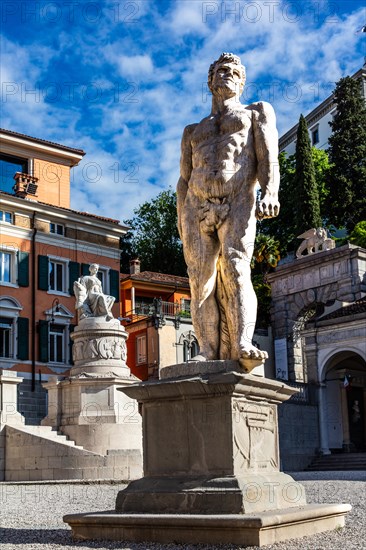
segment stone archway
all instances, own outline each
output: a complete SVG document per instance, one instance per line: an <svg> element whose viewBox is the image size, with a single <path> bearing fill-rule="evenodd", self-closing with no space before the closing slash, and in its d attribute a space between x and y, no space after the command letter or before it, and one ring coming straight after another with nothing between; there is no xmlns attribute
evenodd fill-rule
<svg viewBox="0 0 366 550"><path fill-rule="evenodd" d="M366 450L366 361L357 351L350 349L331 354L321 370L323 395L320 405L322 409L320 416L323 426L321 426L321 447L326 453L328 449L333 451L356 452Z"/></svg>
<svg viewBox="0 0 366 550"><path fill-rule="evenodd" d="M318 382L317 370L318 366L315 348L306 352L307 365L304 365L301 343L293 336L300 324L301 328L308 319L302 317L314 308L319 313L319 308L336 304L340 307L344 302L349 303L361 298L366 289L366 277L365 272L366 250L349 244L339 248L310 255L281 265L276 268L275 272L268 275L268 280L271 285L272 299L272 324L275 342L280 340L285 346L287 351L288 379L297 382Z"/></svg>

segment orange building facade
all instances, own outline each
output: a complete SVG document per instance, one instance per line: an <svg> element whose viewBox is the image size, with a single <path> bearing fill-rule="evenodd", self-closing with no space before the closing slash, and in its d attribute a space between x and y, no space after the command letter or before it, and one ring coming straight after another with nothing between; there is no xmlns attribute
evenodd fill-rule
<svg viewBox="0 0 366 550"><path fill-rule="evenodd" d="M0 290L0 368L17 371L24 379L19 390L19 408L29 424L37 424L46 413L45 393L41 384L52 375L66 375L72 363L71 341L70 336L76 323L73 283L79 276L87 274L91 263L99 263L104 293L114 295L116 299L113 311L116 318L119 313L119 243L126 230L118 221L70 209L70 172L83 159L84 151L26 136L1 129L0 222Z"/></svg>
<svg viewBox="0 0 366 550"><path fill-rule="evenodd" d="M188 278L146 271L140 272L140 266L138 260L132 260L130 274L121 274L121 313L122 321L129 335L127 342L127 363L134 375L143 380L159 376L159 370L169 365L186 361L198 353L198 345L193 329L190 313L190 291Z"/></svg>

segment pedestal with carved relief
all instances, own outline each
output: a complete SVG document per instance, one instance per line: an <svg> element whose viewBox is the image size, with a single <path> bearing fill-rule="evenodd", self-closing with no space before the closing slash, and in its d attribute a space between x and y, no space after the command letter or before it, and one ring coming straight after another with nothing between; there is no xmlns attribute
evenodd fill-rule
<svg viewBox="0 0 366 550"><path fill-rule="evenodd" d="M70 515L63 519L71 525L76 538L104 538L135 541L165 542L173 540L182 543L261 545L332 529L344 523L345 513L351 508L347 505L307 506L303 487L289 476L279 471L279 459L277 405L287 399L296 391L283 383L243 373L236 361L209 361L204 363L177 365L163 369L160 381L140 383L121 390L129 396L137 400L142 408L144 477L131 483L118 494L115 513Z"/></svg>

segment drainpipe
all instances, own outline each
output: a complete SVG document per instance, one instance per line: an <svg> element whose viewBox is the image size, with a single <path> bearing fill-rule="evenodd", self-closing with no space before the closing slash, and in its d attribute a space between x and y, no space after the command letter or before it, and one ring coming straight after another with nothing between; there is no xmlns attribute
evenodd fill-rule
<svg viewBox="0 0 366 550"><path fill-rule="evenodd" d="M131 290L131 302L132 314L135 314L135 289L132 285Z"/></svg>
<svg viewBox="0 0 366 550"><path fill-rule="evenodd" d="M32 221L32 228L33 232L32 237L32 246L31 250L32 262L32 278L31 299L32 303L31 308L31 328L32 336L31 355L32 377L32 392L36 391L35 390L36 376L36 363L35 359L36 349L36 314L35 310L36 302L36 239L37 229L35 223L36 217L36 213L34 211Z"/></svg>

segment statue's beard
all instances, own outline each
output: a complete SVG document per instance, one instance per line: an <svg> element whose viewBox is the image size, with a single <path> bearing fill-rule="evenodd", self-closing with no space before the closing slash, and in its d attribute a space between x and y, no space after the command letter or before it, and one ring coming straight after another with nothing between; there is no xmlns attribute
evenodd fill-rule
<svg viewBox="0 0 366 550"><path fill-rule="evenodd" d="M236 95L240 95L240 86L231 84L220 83L220 84L216 86L215 91L216 95L220 97L225 99L226 98L235 97Z"/></svg>

